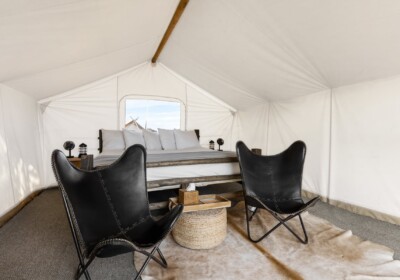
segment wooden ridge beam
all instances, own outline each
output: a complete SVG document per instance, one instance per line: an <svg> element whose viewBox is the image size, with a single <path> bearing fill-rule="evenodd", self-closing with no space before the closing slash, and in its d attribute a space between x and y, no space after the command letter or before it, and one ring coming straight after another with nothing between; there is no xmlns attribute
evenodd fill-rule
<svg viewBox="0 0 400 280"><path fill-rule="evenodd" d="M189 1L190 0L180 0L180 1L173 16L165 33L151 61L152 63L156 63L157 60L162 51L170 36L179 20L185 9Z"/></svg>

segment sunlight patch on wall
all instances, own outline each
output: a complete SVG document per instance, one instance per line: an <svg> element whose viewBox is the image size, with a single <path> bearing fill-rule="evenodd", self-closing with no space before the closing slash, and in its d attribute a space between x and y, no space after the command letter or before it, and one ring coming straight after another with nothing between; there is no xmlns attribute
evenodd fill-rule
<svg viewBox="0 0 400 280"><path fill-rule="evenodd" d="M31 164L23 162L25 161L21 158L19 158L13 170L13 181L15 193L15 200L20 201L34 191L39 187L41 182L40 177L38 170Z"/></svg>

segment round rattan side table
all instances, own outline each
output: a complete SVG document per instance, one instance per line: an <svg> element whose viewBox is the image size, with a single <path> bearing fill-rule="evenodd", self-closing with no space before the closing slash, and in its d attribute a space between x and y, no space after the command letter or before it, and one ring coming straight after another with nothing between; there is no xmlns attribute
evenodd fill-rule
<svg viewBox="0 0 400 280"><path fill-rule="evenodd" d="M226 236L227 232L227 215L226 208L222 208L218 209L214 209L206 210L184 213L177 222L172 232L173 237L178 244L189 249L209 249L217 246L222 243Z"/></svg>

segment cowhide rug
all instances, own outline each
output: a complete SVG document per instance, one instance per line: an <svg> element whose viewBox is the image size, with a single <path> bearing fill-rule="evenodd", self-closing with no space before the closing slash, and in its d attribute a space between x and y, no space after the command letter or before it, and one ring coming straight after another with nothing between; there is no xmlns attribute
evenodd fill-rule
<svg viewBox="0 0 400 280"><path fill-rule="evenodd" d="M348 231L336 227L324 220L306 213L302 215L309 237L309 244L303 245L282 226L261 242L254 244L247 239L247 234L245 220L244 204L242 203L228 210L228 234L223 243L215 248L207 250L194 250L183 248L174 241L171 235L164 242L161 247L169 265L168 269L163 269L152 260L143 275L143 280L156 279L282 279L316 279L320 280L335 279L400 279L400 261L393 260L393 251L387 247L362 240ZM267 225L271 227L276 221L265 211L259 211L252 222L255 229L260 228L257 224ZM301 228L297 218L288 223L300 232ZM135 261L136 267L140 268L143 258L136 254ZM261 234L261 230L255 230L255 234Z"/></svg>

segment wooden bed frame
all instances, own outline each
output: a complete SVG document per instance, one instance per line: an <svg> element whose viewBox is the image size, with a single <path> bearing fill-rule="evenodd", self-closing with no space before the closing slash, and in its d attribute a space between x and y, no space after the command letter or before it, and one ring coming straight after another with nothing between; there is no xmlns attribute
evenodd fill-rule
<svg viewBox="0 0 400 280"><path fill-rule="evenodd" d="M183 187L190 183L219 183L234 182L241 181L241 177L239 173L234 175L229 175L207 176L200 177L178 178L164 179L160 180L148 181L147 184L149 191L155 191L164 189L168 189L169 186L173 186L180 185ZM237 157L229 157L227 158L198 159L181 160L175 161L149 162L145 164L147 168L188 165L202 164L221 163L238 162ZM98 149L101 154L103 148L103 141L102 132L103 131L99 130L99 147ZM199 129L194 129L195 132L198 139L200 138L200 133Z"/></svg>

